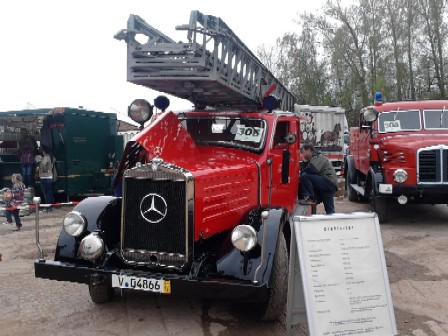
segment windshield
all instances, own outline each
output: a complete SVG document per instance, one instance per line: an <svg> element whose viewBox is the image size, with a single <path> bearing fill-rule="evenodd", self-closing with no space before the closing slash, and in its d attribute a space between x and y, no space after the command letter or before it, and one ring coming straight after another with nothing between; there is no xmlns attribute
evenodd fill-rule
<svg viewBox="0 0 448 336"><path fill-rule="evenodd" d="M421 130L420 114L419 110L395 110L397 111L384 112L380 113L378 119L378 125L380 133L385 133L406 131L410 131Z"/></svg>
<svg viewBox="0 0 448 336"><path fill-rule="evenodd" d="M426 129L448 129L448 110L442 109L438 109L436 110L424 110L424 124Z"/></svg>
<svg viewBox="0 0 448 336"><path fill-rule="evenodd" d="M236 117L228 117L209 116L205 117L190 117L180 118L181 123L187 130L194 140L197 145L209 145L225 147L231 147L253 151L260 151L265 143L266 123L263 119L249 118L240 116Z"/></svg>

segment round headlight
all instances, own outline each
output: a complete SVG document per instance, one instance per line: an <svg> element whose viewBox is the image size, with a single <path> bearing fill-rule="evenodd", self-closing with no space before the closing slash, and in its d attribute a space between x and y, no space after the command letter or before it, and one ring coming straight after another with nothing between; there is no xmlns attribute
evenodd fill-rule
<svg viewBox="0 0 448 336"><path fill-rule="evenodd" d="M101 256L104 251L104 244L103 240L99 237L97 233L92 233L82 239L79 249L81 256L86 260L93 261L97 259Z"/></svg>
<svg viewBox="0 0 448 336"><path fill-rule="evenodd" d="M378 112L375 110L371 108L367 109L363 112L363 114L364 120L368 122L372 122L376 120L378 115Z"/></svg>
<svg viewBox="0 0 448 336"><path fill-rule="evenodd" d="M84 231L86 227L86 221L85 219L80 212L76 211L73 211L68 213L65 217L63 221L63 226L65 231L71 236L76 237L82 234Z"/></svg>
<svg viewBox="0 0 448 336"><path fill-rule="evenodd" d="M397 169L394 173L393 175L394 181L399 182L397 183L402 183L406 181L408 176L407 172L405 170L401 169Z"/></svg>
<svg viewBox="0 0 448 336"><path fill-rule="evenodd" d="M153 113L153 107L146 100L142 99L135 99L131 104L128 109L128 114L131 119L136 122L142 124L151 118L151 117Z"/></svg>
<svg viewBox="0 0 448 336"><path fill-rule="evenodd" d="M246 225L238 225L233 231L231 236L231 240L233 244L237 249L241 251L246 252L252 249L257 243L257 235L255 230L252 226Z"/></svg>

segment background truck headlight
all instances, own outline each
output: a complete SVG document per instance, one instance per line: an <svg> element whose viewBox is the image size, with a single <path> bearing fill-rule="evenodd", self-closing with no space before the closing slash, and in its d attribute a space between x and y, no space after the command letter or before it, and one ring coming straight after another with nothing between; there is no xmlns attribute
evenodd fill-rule
<svg viewBox="0 0 448 336"><path fill-rule="evenodd" d="M405 170L401 169L398 169L394 172L393 177L394 181L399 183L403 183L407 180L408 176L407 172Z"/></svg>

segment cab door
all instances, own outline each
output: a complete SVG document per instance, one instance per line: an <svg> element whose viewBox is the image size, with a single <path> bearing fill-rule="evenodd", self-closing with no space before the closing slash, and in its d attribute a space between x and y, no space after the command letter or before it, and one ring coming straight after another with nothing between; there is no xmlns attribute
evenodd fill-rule
<svg viewBox="0 0 448 336"><path fill-rule="evenodd" d="M270 205L277 205L287 207L290 212L291 211L297 199L299 172L299 142L296 135L298 134L299 126L298 120L287 118L282 119L278 118L271 140L269 158L271 161L269 182L270 188ZM294 136L296 141L292 141Z"/></svg>

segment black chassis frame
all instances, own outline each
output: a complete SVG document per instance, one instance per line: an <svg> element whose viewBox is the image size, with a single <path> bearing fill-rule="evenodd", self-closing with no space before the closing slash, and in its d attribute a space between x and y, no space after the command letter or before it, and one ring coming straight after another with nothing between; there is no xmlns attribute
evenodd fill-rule
<svg viewBox="0 0 448 336"><path fill-rule="evenodd" d="M118 249L108 245L108 242L119 242L119 237L121 210L121 198L108 196L86 198L72 210L81 212L86 219L88 224L86 232L79 237L75 238L70 236L62 229L58 241L55 254L55 260L35 259L35 277L54 280L74 282L95 285L101 284L112 285L112 274L117 274L156 279L171 280L171 295L185 295L204 298L222 298L241 301L265 302L269 299L270 289L269 283L272 271L273 256L275 252L279 234L288 233L289 227L286 223L288 215L286 209L279 207L273 208L259 207L248 212L244 223L253 226L257 233L258 239L258 245L248 253L243 253L233 247L230 241L230 232L220 246L220 254L216 260L216 266L217 274L212 277L204 272L206 256L202 255L195 256L188 272L177 273L133 267L114 262ZM81 239L93 231L99 232L106 242L107 250L102 261L94 263L85 261L79 254L78 249ZM261 218L261 211L269 211L269 216L264 222ZM266 232L265 247L261 246L263 232ZM263 258L264 262L258 272L256 271ZM288 242L290 237L285 237Z"/></svg>

